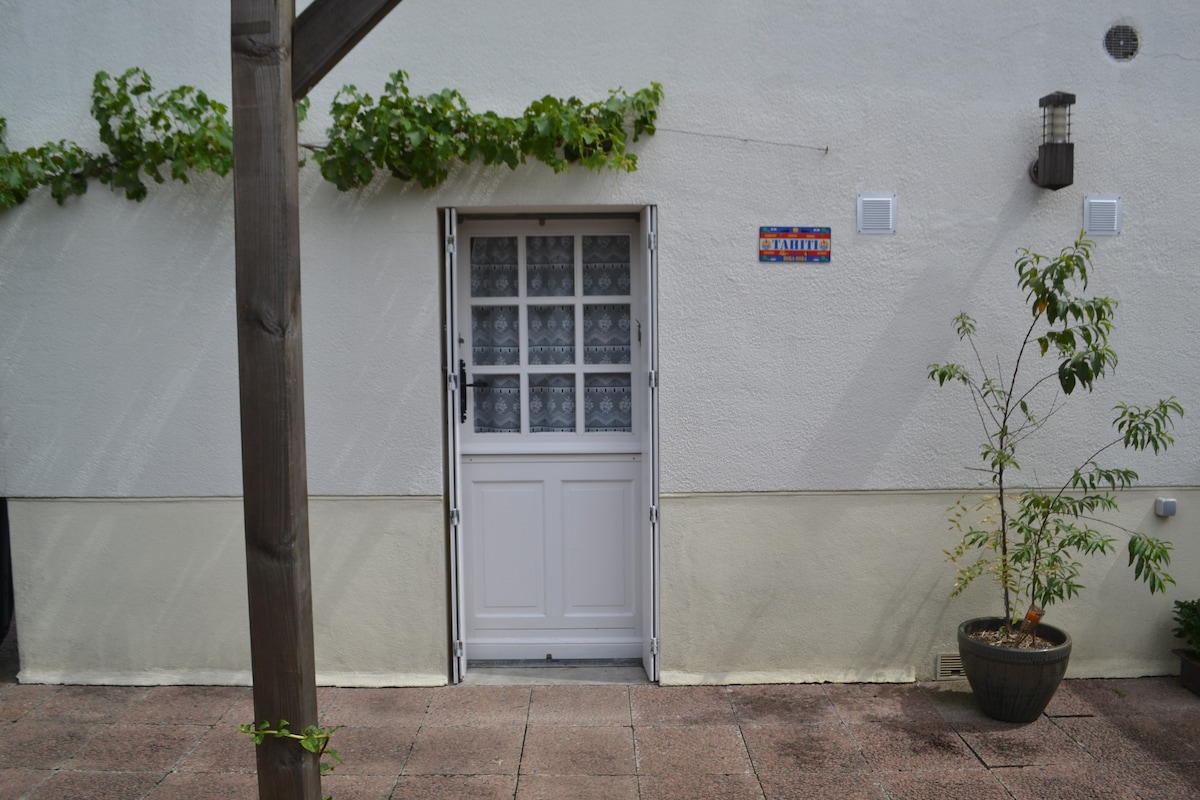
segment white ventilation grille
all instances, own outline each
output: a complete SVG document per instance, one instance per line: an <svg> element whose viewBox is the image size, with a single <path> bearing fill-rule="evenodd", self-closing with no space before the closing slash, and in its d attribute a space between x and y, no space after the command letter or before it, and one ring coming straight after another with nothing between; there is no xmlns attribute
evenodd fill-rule
<svg viewBox="0 0 1200 800"><path fill-rule="evenodd" d="M941 653L936 656L935 667L936 680L953 680L965 678L960 655L958 653Z"/></svg>
<svg viewBox="0 0 1200 800"><path fill-rule="evenodd" d="M1113 236L1121 234L1122 220L1122 204L1120 196L1112 195L1086 196L1084 200L1084 229L1087 234L1093 236Z"/></svg>
<svg viewBox="0 0 1200 800"><path fill-rule="evenodd" d="M894 234L896 230L896 201L897 197L895 193L865 193L858 195L857 208L857 233L862 234Z"/></svg>

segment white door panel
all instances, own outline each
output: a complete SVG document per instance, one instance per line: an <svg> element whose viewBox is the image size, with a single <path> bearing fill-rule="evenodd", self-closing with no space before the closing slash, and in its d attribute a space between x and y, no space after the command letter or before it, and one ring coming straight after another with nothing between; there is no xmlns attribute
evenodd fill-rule
<svg viewBox="0 0 1200 800"><path fill-rule="evenodd" d="M634 596L628 576L633 568L633 543L629 535L636 478L620 481L579 480L562 483L562 508L564 596L564 614L568 617L600 616L626 619L632 617Z"/></svg>
<svg viewBox="0 0 1200 800"><path fill-rule="evenodd" d="M472 611L478 617L503 618L507 617L544 618L546 614L543 586L545 571L545 496L544 483L477 480L471 474L468 478L471 498L468 539L471 543L472 585L480 587L473 595Z"/></svg>
<svg viewBox="0 0 1200 800"><path fill-rule="evenodd" d="M464 530L471 578L465 590L469 612L465 626L472 659L628 658L640 651L641 635L636 556L635 518L642 467L639 456L609 457L602 461L545 459L537 456L478 456L465 458L462 473L468 499Z"/></svg>

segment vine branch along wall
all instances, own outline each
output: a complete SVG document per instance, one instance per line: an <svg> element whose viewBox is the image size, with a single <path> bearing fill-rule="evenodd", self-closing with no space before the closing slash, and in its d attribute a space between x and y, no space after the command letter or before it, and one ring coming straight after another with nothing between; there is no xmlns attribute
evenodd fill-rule
<svg viewBox="0 0 1200 800"><path fill-rule="evenodd" d="M366 187L380 170L430 189L446 180L452 164L478 162L515 168L534 159L561 173L577 163L591 170L617 169L632 173L637 167L637 155L628 151L628 142L654 133L663 90L658 82L631 94L613 89L605 100L586 103L576 97L561 99L549 96L533 101L519 118L472 112L461 93L448 89L425 96L413 95L407 86L408 74L400 70L391 75L378 99L346 85L333 101L327 143L299 145L312 151L324 177L343 191ZM149 74L136 66L115 77L101 70L94 77L91 110L106 152L93 153L65 139L14 152L6 146L6 120L0 116L0 209L21 204L36 188L47 185L58 204L85 192L93 178L139 201L147 197L147 180L162 184L167 177L187 183L190 172L226 174L233 168L233 137L225 106L189 85L155 93ZM299 102L295 115L302 121L309 107L306 99Z"/></svg>

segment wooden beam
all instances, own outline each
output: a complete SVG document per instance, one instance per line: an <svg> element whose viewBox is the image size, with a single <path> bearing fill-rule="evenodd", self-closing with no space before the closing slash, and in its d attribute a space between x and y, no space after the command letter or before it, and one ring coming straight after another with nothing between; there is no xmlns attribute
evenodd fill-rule
<svg viewBox="0 0 1200 800"><path fill-rule="evenodd" d="M317 723L311 594L303 390L296 118L292 92L291 42L295 18L294 0L231 0L231 18L236 287L245 533L255 721L287 719L295 731ZM292 741L268 737L256 750L260 800L320 800L319 760Z"/></svg>
<svg viewBox="0 0 1200 800"><path fill-rule="evenodd" d="M292 75L292 96L295 101L301 99L369 32L402 0L314 0L297 19L293 38Z"/></svg>

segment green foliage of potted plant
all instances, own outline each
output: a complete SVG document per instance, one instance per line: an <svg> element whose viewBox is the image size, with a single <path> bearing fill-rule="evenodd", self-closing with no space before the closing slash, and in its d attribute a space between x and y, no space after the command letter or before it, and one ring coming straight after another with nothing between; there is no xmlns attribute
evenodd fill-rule
<svg viewBox="0 0 1200 800"><path fill-rule="evenodd" d="M1183 601L1178 600L1174 602L1174 619L1177 624L1173 631L1174 635L1184 640L1187 645L1187 649L1177 649L1172 651L1181 658L1181 683L1194 693L1200 695L1200 599Z"/></svg>
<svg viewBox="0 0 1200 800"><path fill-rule="evenodd" d="M1063 631L1039 623L1047 607L1074 597L1084 588L1079 579L1085 557L1112 553L1122 533L1135 578L1145 582L1153 594L1175 582L1166 571L1172 545L1142 532L1128 530L1100 517L1118 510L1117 495L1139 478L1133 470L1106 464L1114 447L1163 452L1173 441L1171 429L1184 410L1173 397L1144 407L1121 403L1115 407L1114 432L1097 438L1066 475L1050 484L1040 482L1047 474L1039 469L1037 485L1023 481L1021 455L1034 437L1053 435L1049 424L1064 407L1069 395L1086 393L1118 363L1109 342L1117 301L1105 296L1085 297L1095 244L1082 235L1053 258L1021 248L1014 265L1031 316L1006 357L980 346L975 321L964 312L953 319L959 338L969 344L974 365L930 364L928 375L940 385L959 384L967 390L984 435L980 451L987 488L978 503L960 502L951 509L951 523L962 539L946 554L957 567L955 597L982 575L992 575L1002 590L1003 616L966 621L958 631L965 672L986 714L1011 721L1032 721L1049 702L1065 670L1071 641ZM1002 667L977 675L991 659L999 659ZM1049 355L1055 367L1039 367Z"/></svg>

